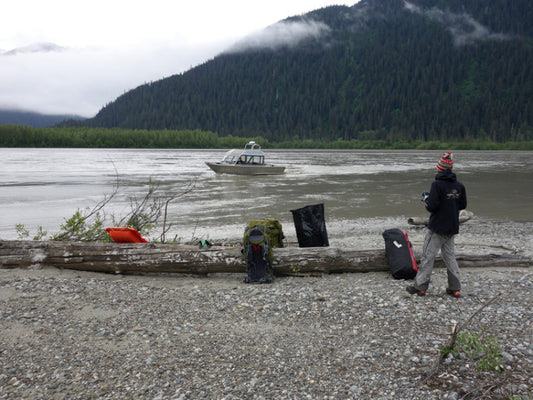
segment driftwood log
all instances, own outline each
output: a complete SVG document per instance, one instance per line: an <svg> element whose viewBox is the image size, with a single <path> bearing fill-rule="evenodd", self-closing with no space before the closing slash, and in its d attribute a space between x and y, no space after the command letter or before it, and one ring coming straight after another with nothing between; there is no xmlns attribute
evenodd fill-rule
<svg viewBox="0 0 533 400"><path fill-rule="evenodd" d="M196 246L146 243L96 243L33 241L0 241L0 268L23 268L52 266L67 269L123 274L172 273L198 274L203 275L214 273L244 273L245 265L240 247L216 246L200 249ZM359 250L324 247L308 248L288 247L274 249L274 269L276 275L287 275L354 272L389 271L389 267L384 250ZM509 252L504 254L488 254L478 255L456 253L459 264L464 267L520 266L527 267L533 265L533 260L516 253ZM442 261L438 259L435 267L443 267Z"/></svg>
<svg viewBox="0 0 533 400"><path fill-rule="evenodd" d="M429 214L423 217L412 217L408 218L407 222L411 225L428 225L429 221ZM474 215L473 212L466 210L461 210L459 216L459 223L463 223L473 218Z"/></svg>

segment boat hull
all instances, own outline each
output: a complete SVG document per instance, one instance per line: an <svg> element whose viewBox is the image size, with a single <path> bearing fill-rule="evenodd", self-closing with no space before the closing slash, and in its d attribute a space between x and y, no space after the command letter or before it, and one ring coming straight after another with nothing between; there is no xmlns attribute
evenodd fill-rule
<svg viewBox="0 0 533 400"><path fill-rule="evenodd" d="M210 168L216 173L221 174L250 175L276 175L283 174L285 170L285 166L265 165L243 164L230 164L218 162L206 162L206 165Z"/></svg>

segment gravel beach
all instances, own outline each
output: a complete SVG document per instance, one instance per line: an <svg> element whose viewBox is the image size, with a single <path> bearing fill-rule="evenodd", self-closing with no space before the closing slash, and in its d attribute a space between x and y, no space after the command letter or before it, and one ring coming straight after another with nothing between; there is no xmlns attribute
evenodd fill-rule
<svg viewBox="0 0 533 400"><path fill-rule="evenodd" d="M408 282L395 280L386 272L313 276L278 277L271 285L247 285L239 274L222 274L199 277L179 275L123 276L53 269L0 269L0 399L438 399L531 399L533 395L533 276L530 269L510 266L497 268L462 268L463 296L458 299L445 295L446 271L436 268L427 297L410 296L404 289ZM532 256L532 223L503 223L496 225L478 220L475 224L465 224L457 240L457 250L488 251L517 251ZM502 370L481 370L476 365L483 355L473 356L463 351L435 366L455 324L460 324L477 312L464 329L472 335L478 335L482 343L497 342ZM383 247L381 232L368 230L358 238L360 246ZM415 247L422 243L423 229L410 228L409 233Z"/></svg>

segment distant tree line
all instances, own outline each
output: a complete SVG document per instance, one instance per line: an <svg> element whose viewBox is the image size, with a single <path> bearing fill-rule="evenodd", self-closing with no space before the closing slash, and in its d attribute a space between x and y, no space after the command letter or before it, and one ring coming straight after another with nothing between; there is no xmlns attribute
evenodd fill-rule
<svg viewBox="0 0 533 400"><path fill-rule="evenodd" d="M502 143L485 140L449 141L451 142L411 140L391 136L386 139L379 140L371 139L344 139L340 138L335 140L315 139L301 139L296 136L289 140L273 142L261 136L249 137L242 137L230 135L221 137L214 132L195 130L140 130L113 128L75 128L69 127L39 128L17 125L0 125L0 147L11 148L17 147L22 148L28 147L47 148L163 148L200 149L215 148L219 149L242 148L247 141L254 140L265 148L273 148L350 149L443 149L448 148L470 150L533 150L533 141L510 141Z"/></svg>

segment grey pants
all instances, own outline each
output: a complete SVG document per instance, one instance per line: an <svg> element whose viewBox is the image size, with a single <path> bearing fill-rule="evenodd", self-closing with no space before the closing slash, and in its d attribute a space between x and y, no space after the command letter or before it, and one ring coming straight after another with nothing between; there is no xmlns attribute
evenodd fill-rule
<svg viewBox="0 0 533 400"><path fill-rule="evenodd" d="M455 256L455 252L454 241L455 235L442 235L435 233L428 229L425 238L422 257L418 272L415 278L415 287L419 290L426 291L429 285L435 258L440 250L442 258L447 268L448 286L449 290L457 291L461 291L460 272Z"/></svg>

